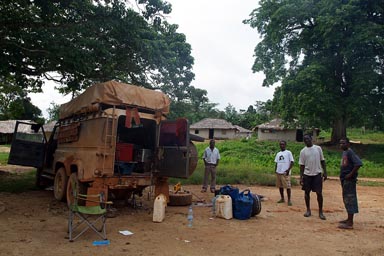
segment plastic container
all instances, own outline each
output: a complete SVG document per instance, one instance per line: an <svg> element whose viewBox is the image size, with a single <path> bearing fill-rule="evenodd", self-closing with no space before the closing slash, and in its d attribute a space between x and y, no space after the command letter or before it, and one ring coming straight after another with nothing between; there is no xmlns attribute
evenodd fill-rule
<svg viewBox="0 0 384 256"><path fill-rule="evenodd" d="M116 143L116 154L115 156L117 161L129 162L133 160L133 150L134 146L133 144L125 143Z"/></svg>
<svg viewBox="0 0 384 256"><path fill-rule="evenodd" d="M212 216L216 216L216 201L217 195L215 195L212 199Z"/></svg>
<svg viewBox="0 0 384 256"><path fill-rule="evenodd" d="M231 197L228 195L218 195L217 197L216 195L215 205L215 209L216 217L218 217L226 219L231 219L233 218L232 201Z"/></svg>
<svg viewBox="0 0 384 256"><path fill-rule="evenodd" d="M153 222L157 222L158 223L163 221L165 217L165 210L167 202L166 197L164 194L160 194L155 198L154 202L153 217Z"/></svg>
<svg viewBox="0 0 384 256"><path fill-rule="evenodd" d="M193 225L193 212L192 205L189 207L187 219L188 221L188 227L192 227Z"/></svg>
<svg viewBox="0 0 384 256"><path fill-rule="evenodd" d="M253 205L253 200L251 196L249 196L250 191L247 189L240 193L239 194L239 195L235 201L233 213L234 218L241 220L245 220L250 218L252 213Z"/></svg>

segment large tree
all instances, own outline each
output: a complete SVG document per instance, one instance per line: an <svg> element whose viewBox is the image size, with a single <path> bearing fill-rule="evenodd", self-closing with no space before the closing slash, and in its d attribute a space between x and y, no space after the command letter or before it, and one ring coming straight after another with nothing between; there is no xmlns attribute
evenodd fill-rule
<svg viewBox="0 0 384 256"><path fill-rule="evenodd" d="M331 0L260 0L260 7L252 12L249 19L244 22L257 29L263 39L255 48L255 62L253 66L254 71L263 71L266 76L263 85L270 86L281 80L281 87L275 93L276 102L280 105L280 112L287 121L300 120L302 124L326 127L332 126L332 142L337 142L342 136L346 136L346 128L350 125L364 124L364 116L383 115L384 93L384 1L354 0L335 1Z"/></svg>
<svg viewBox="0 0 384 256"><path fill-rule="evenodd" d="M190 95L190 83L195 78L192 72L193 58L191 54L191 47L186 41L185 35L177 32L178 25L168 23L164 17L171 12L171 5L164 1L140 0L135 1L113 0L103 1L76 0L5 0L0 2L0 45L1 49L0 78L1 83L13 85L26 90L40 90L43 80L55 80L61 93L76 95L80 91L93 83L114 79L155 89L161 89L176 101L181 101Z"/></svg>

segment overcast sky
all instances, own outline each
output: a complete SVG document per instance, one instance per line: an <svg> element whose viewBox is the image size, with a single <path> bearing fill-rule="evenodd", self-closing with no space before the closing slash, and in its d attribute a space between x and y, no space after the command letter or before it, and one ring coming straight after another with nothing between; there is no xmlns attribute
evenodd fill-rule
<svg viewBox="0 0 384 256"><path fill-rule="evenodd" d="M207 90L210 103L219 103L217 107L222 111L229 103L238 110L245 109L259 101L265 101L273 97L274 88L265 88L261 86L264 75L260 73L254 74L251 69L254 60L253 51L260 38L256 30L241 22L248 18L251 11L257 7L257 1L253 0L195 0L191 1L183 0L168 0L172 5L172 12L168 17L168 22L180 25L178 31L186 35L187 41L192 46L192 55L195 60L193 70L195 78L191 85L195 87ZM30 95L33 103L43 111L43 115L47 117L47 109L53 101L58 105L67 102L71 97L64 97L53 90L51 85L43 87L44 93Z"/></svg>
<svg viewBox="0 0 384 256"><path fill-rule="evenodd" d="M219 103L218 108L223 110L229 103L237 109L247 109L249 105L253 105L258 101L265 101L273 97L274 88L265 88L261 86L264 76L262 73L253 73L251 69L254 61L253 53L256 45L260 40L256 30L242 23L243 20L248 18L250 13L258 7L256 0L195 0L191 1L179 0L169 0L173 8L169 18L171 22L179 25L179 32L185 34L187 38L187 42L191 44L192 48L192 55L195 59L194 69L195 79L191 84L196 87L207 90L210 102Z"/></svg>

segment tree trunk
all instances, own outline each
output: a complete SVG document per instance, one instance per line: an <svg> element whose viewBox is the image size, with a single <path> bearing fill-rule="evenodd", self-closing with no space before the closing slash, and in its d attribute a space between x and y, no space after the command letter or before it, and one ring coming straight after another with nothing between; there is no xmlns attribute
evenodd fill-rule
<svg viewBox="0 0 384 256"><path fill-rule="evenodd" d="M340 118L336 120L333 123L331 138L331 143L334 144L338 144L341 138L346 137L346 123L347 123L345 118Z"/></svg>

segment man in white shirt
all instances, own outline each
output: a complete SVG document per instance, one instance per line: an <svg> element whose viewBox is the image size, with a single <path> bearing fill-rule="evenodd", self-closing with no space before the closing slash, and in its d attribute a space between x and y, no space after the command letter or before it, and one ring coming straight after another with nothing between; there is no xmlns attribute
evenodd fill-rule
<svg viewBox="0 0 384 256"><path fill-rule="evenodd" d="M276 154L275 159L276 185L279 189L281 198L277 203L283 203L285 202L284 195L284 188L287 190L288 206L292 206L291 197L291 170L293 166L294 160L292 153L288 150L286 150L286 141L282 140L279 143L281 151Z"/></svg>
<svg viewBox="0 0 384 256"><path fill-rule="evenodd" d="M205 166L205 173L203 182L202 191L200 192L206 192L208 184L209 175L211 176L210 187L210 191L215 194L216 180L216 167L218 166L220 158L219 150L215 147L215 140L211 139L213 140L210 140L210 146L206 148L203 154L203 158Z"/></svg>
<svg viewBox="0 0 384 256"><path fill-rule="evenodd" d="M316 145L313 145L312 141L312 137L309 135L304 135L304 142L306 146L301 150L300 155L299 161L300 169L300 183L302 186L302 188L305 192L305 201L307 210L303 217L311 217L310 200L310 191L316 192L319 210L319 218L323 220L326 219L323 213L323 197L322 192L323 180L325 181L327 178L327 174L325 161L321 147Z"/></svg>

